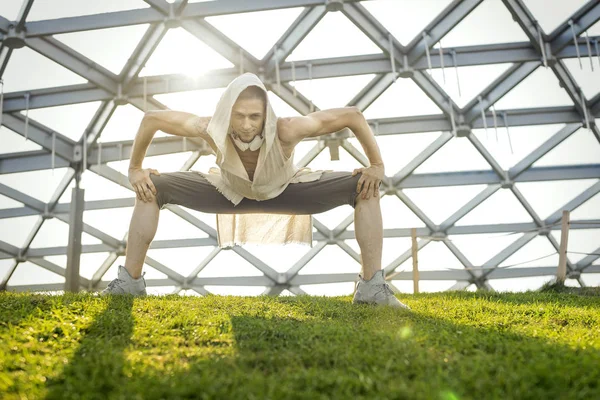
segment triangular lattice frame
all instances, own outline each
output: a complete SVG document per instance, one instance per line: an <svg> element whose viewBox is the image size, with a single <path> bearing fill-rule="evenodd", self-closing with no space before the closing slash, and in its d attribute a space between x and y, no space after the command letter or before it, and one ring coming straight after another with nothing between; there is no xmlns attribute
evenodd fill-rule
<svg viewBox="0 0 600 400"><path fill-rule="evenodd" d="M22 248L0 241L0 258L15 260L0 284L0 290L63 290L64 284L8 286L8 281L20 263L28 261L64 277L66 270L43 257L64 254L64 248L29 248L45 219L56 218L69 224L70 204L57 204L70 182L83 173L82 147L87 144L87 168L109 180L131 190L127 177L105 164L126 157L131 153L132 141L96 144L117 106L129 103L141 110L166 108L153 95L225 86L242 71L250 71L259 75L268 88L304 116L317 107L289 84L294 79L304 79L375 73L375 77L347 105L364 110L400 77L412 79L444 113L436 115L368 120L376 135L442 131L442 135L396 174L385 178L382 195L395 195L426 224L418 230L420 250L433 240L441 240L463 265L465 270L422 271L420 279L441 279L458 281L452 288L464 288L471 284L489 289L488 279L555 274L555 266L511 269L497 266L537 236L543 234L557 251L560 246L549 232L557 228L562 210L573 210L600 192L600 181L542 220L517 188L514 182L600 178L600 164L536 168L530 166L585 124L600 142L600 130L593 120L600 115L600 93L588 101L562 61L576 55L593 56L582 34L600 19L600 3L590 0L550 34L543 32L522 0L503 0L504 5L529 38L529 42L460 47L432 53L428 61L425 54L483 0L454 0L406 46L401 45L357 0L331 1L294 1L214 2L189 4L185 1L145 0L152 8L47 21L25 22L34 0L25 0L16 21L11 22L0 16L0 78L13 52L22 44L45 56L89 81L85 84L4 94L2 125L25 137L23 110L92 101L102 102L78 143L30 119L26 137L41 146L42 150L0 155L0 174L49 169L53 149L56 153L55 167L70 167L48 204L0 183L0 193L26 206L0 210L0 218L40 215ZM314 218L316 245L285 273L279 273L243 248L231 248L265 275L258 277L197 278L198 273L222 250L217 247L186 277L147 256L147 264L167 275L167 279L147 280L149 286L176 286L175 293L188 288L206 295L205 285L234 285L267 286L266 294L278 294L287 289L296 295L304 293L299 285L355 281L356 274L298 275L299 271L328 244L336 244L360 264L360 255L344 242L355 234L347 230L353 219L352 214L332 230ZM237 67L213 71L198 79L175 75L138 78L139 73L169 29L182 26ZM382 50L381 54L289 62L282 62L330 9L343 4L340 11ZM299 16L262 61L255 58L204 20L207 16L305 6ZM116 75L53 38L56 34L129 25L150 23L147 31L120 74ZM494 125L495 113L506 118L507 112L513 126L563 123L567 125L512 168L505 171L470 130ZM463 108L458 107L430 75L427 68L453 65L453 54L458 59L457 66L480 65L490 62L514 64ZM573 102L573 106L515 110L490 110L491 106L544 63L553 72ZM464 185L483 184L488 186L438 226L402 192L407 188ZM433 174L414 174L415 169L456 136L468 140L489 164L492 170ZM532 217L532 223L455 226L456 222L500 189L509 189ZM449 239L448 235L517 232L522 236L480 266L474 266ZM82 253L104 251L111 253L90 280L80 277L81 288L95 290L105 287L101 278L120 255L124 255L126 237L117 239L85 224L81 230L101 240L103 245L83 246ZM213 154L207 144L175 137L155 138L146 155L155 155L194 150L180 170L189 170L201 155ZM366 167L369 160L347 140L353 135L348 130L315 139L316 144L298 164L305 167L326 147L334 158L340 146ZM186 246L216 246L216 231L180 206L168 205L170 211L207 233L210 238L155 244L162 248ZM600 248L577 263L567 262L568 274L584 286L580 273L599 273L600 267L591 265L599 258ZM85 210L134 206L134 198L85 202ZM410 273L397 271L398 266L411 257L410 248L384 268L389 277L411 279ZM410 237L410 229L385 230L384 237ZM578 221L570 229L600 228L599 221ZM93 163L100 156L101 164Z"/></svg>

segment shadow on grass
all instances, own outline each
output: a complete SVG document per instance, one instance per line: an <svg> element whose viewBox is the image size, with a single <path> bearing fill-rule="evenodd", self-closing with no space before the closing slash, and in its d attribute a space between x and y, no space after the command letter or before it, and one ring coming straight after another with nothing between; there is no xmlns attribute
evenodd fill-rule
<svg viewBox="0 0 600 400"><path fill-rule="evenodd" d="M169 334L179 338L171 348L151 349L154 356L160 349L170 364L162 365L156 361L147 365L131 364L125 360L124 351L145 351L139 348L128 349L133 331L132 298L115 296L90 327L70 363L59 377L49 382L47 399L103 399L107 398L180 399L202 398L221 399L301 399L400 398L413 399L598 398L600 375L598 368L600 357L596 349L574 349L542 339L520 335L502 327L484 328L456 324L429 315L367 305L355 305L338 299L298 298L277 298L268 303L278 303L279 315L273 316L268 304L264 308L221 314L220 320L183 327L180 322L165 320L164 325L173 329ZM197 333L212 328L214 335L202 336ZM300 318L291 316L300 309L305 314Z"/></svg>
<svg viewBox="0 0 600 400"><path fill-rule="evenodd" d="M20 324L22 320L27 319L28 316L34 314L42 315L42 314L50 311L52 307L52 300L45 295L25 292L16 293L10 292L6 292L1 294L0 295L0 320L2 324L7 326L10 324L15 326Z"/></svg>
<svg viewBox="0 0 600 400"><path fill-rule="evenodd" d="M129 346L134 327L132 308L134 300L132 296L109 296L107 306L86 329L80 331L83 336L78 347L72 356L69 363L58 377L48 379L45 385L49 388L46 399L103 399L112 398L114 392L122 389L123 378L126 373L125 368L124 351ZM128 396L124 398L134 398Z"/></svg>
<svg viewBox="0 0 600 400"><path fill-rule="evenodd" d="M593 296L600 297L600 287L573 287L567 286L563 283L552 281L546 283L540 288L539 292L556 294L557 293L563 293L574 294L584 296Z"/></svg>

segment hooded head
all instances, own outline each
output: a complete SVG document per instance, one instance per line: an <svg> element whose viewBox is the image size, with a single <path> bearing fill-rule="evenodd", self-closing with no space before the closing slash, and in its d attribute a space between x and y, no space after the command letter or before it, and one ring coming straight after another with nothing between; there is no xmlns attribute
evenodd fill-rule
<svg viewBox="0 0 600 400"><path fill-rule="evenodd" d="M223 160L221 155L227 154L227 148L234 143L227 138L229 134L245 143L251 143L256 136L261 137L265 140L261 147L265 147L266 153L270 150L276 131L276 117L269 102L265 86L255 74L245 73L232 81L222 95L216 107L215 112L207 128L208 132L221 152L217 156L217 164L222 167Z"/></svg>
<svg viewBox="0 0 600 400"><path fill-rule="evenodd" d="M241 141L245 143L251 143L256 136L262 136L266 113L266 94L262 89L256 86L249 86L241 92L236 101L232 107L230 123L230 128L234 136Z"/></svg>

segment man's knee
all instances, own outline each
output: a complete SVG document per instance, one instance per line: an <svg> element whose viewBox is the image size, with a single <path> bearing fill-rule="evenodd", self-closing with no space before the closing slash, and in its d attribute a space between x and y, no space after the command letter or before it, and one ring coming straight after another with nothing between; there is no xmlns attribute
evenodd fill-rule
<svg viewBox="0 0 600 400"><path fill-rule="evenodd" d="M150 178L156 190L156 195L151 194L151 196L158 205L161 209L166 202L166 195L168 191L167 187L168 185L167 180L167 176L150 174Z"/></svg>
<svg viewBox="0 0 600 400"><path fill-rule="evenodd" d="M367 192L367 188L364 182L361 189L359 192L358 183L359 180L362 175L362 172L358 172L357 174L353 176L355 182L353 192L353 199L354 207L360 203L366 202L373 203L380 201L380 190L382 182L380 182L378 187L376 191L371 185L370 191L369 189L367 195L368 193L369 199L363 198L363 194Z"/></svg>

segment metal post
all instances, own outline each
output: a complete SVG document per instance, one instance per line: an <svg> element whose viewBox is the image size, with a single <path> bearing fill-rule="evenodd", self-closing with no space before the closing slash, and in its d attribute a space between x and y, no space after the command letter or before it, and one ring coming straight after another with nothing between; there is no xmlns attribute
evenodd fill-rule
<svg viewBox="0 0 600 400"><path fill-rule="evenodd" d="M69 238L67 250L67 265L65 277L65 292L78 292L80 285L80 259L82 247L81 241L83 228L84 194L84 189L80 188L81 171L76 171L76 185L72 190L71 206L69 213Z"/></svg>
<svg viewBox="0 0 600 400"><path fill-rule="evenodd" d="M416 228L411 228L412 248L413 272L413 290L414 294L419 293L419 282L418 259L418 250L416 232Z"/></svg>
<svg viewBox="0 0 600 400"><path fill-rule="evenodd" d="M567 210L563 210L562 216L561 239L559 251L559 262L557 274L557 282L563 284L566 278L566 266L567 256L566 256L568 240L568 234L569 218L570 212Z"/></svg>

